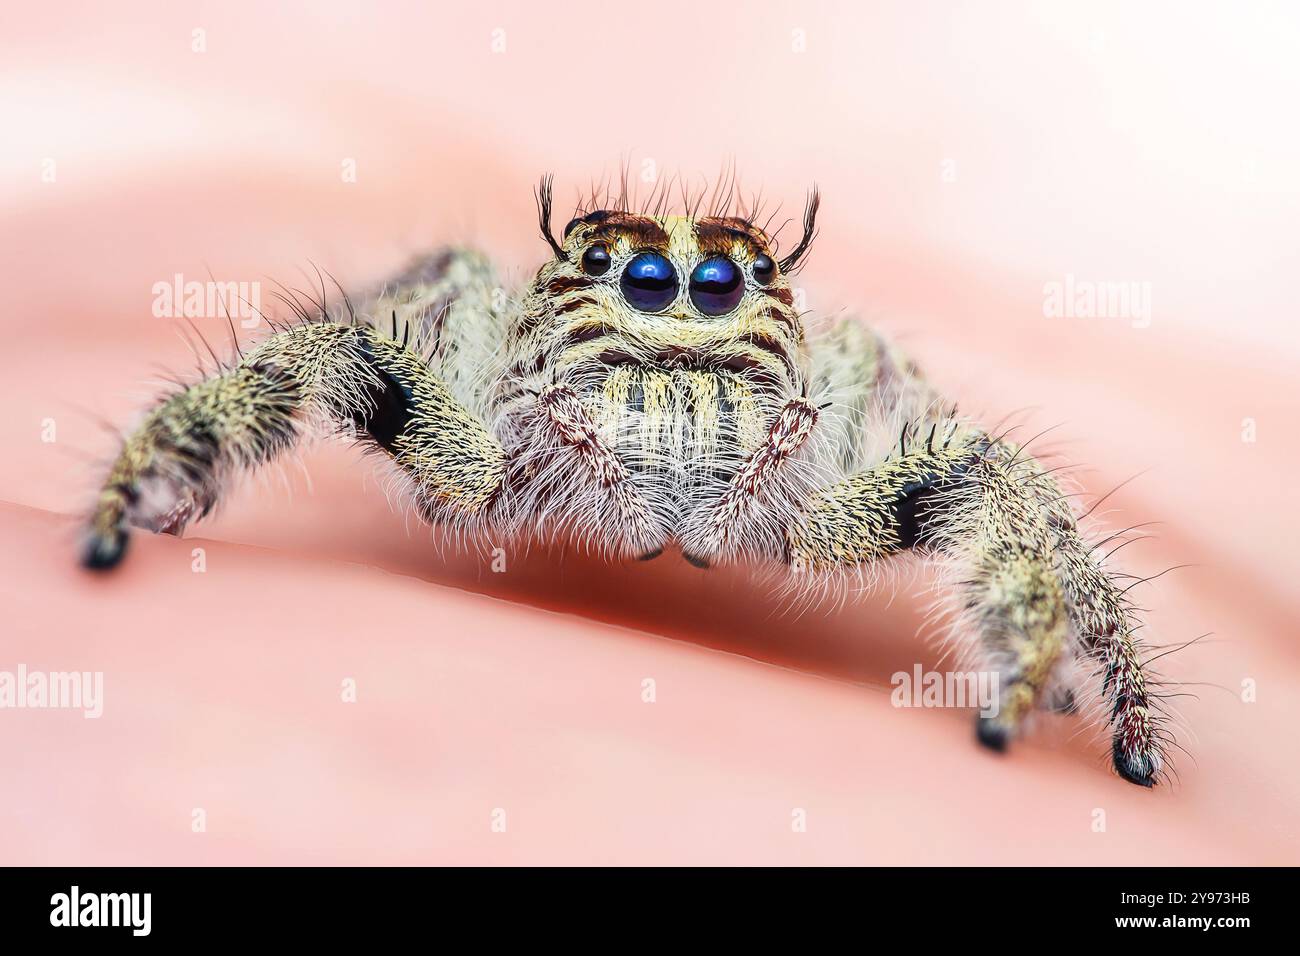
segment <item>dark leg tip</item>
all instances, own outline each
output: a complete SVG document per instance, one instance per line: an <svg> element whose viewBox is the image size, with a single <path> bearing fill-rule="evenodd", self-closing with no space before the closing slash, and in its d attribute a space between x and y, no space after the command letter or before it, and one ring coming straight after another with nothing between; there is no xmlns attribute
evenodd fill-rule
<svg viewBox="0 0 1300 956"><path fill-rule="evenodd" d="M1010 732L1006 727L989 718L979 717L976 721L976 733L979 743L990 750L1000 753L1006 752L1010 738Z"/></svg>
<svg viewBox="0 0 1300 956"><path fill-rule="evenodd" d="M1117 741L1113 746L1112 753L1112 763L1119 776L1130 783L1147 788L1153 788L1155 782L1154 773L1149 761L1139 759L1135 760L1126 757Z"/></svg>
<svg viewBox="0 0 1300 956"><path fill-rule="evenodd" d="M658 557L663 553L663 548L659 547L643 554L638 557L637 560L642 561L648 561L653 560Z"/></svg>
<svg viewBox="0 0 1300 956"><path fill-rule="evenodd" d="M682 552L683 558L690 564L701 569L708 569L710 566L710 562L704 558L696 556L688 552Z"/></svg>
<svg viewBox="0 0 1300 956"><path fill-rule="evenodd" d="M125 555L128 539L127 533L123 530L118 530L109 535L93 534L88 541L82 554L81 562L83 567L90 570L101 571L109 570L117 566Z"/></svg>

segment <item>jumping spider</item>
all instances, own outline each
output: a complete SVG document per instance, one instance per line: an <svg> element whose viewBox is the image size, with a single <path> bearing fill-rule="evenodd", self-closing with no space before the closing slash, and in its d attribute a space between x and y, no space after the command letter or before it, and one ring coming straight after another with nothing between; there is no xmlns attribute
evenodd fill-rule
<svg viewBox="0 0 1300 956"><path fill-rule="evenodd" d="M823 581L909 551L947 561L955 629L978 664L1000 675L999 712L977 719L978 740L1001 750L1035 708L1072 702L1075 672L1095 674L1113 738L1113 765L1124 779L1148 787L1163 773L1168 737L1145 677L1125 588L1102 565L1053 475L1020 446L956 414L898 349L853 319L840 319L808 337L789 280L812 243L819 199L810 197L798 246L780 259L766 228L721 209L672 216L628 206L579 211L557 241L551 230L551 182L544 178L537 197L542 235L554 252L518 300L507 299L483 256L458 249L427 256L356 308L319 302L311 312L294 298L299 316L218 371L162 400L126 439L93 509L84 561L91 568L110 568L124 557L128 524L174 534L212 509L229 478L270 460L320 425L359 437L391 456L423 517L467 540L564 539L597 549L611 559L652 558L671 543L695 566L738 560L784 565L801 582Z"/></svg>

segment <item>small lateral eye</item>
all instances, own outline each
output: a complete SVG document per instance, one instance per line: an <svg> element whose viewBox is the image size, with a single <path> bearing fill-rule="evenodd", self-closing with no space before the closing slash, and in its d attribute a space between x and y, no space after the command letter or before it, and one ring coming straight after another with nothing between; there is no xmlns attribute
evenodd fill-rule
<svg viewBox="0 0 1300 956"><path fill-rule="evenodd" d="M690 297L695 306L704 314L714 316L726 314L737 306L745 292L741 270L729 259L723 256L715 256L700 263L692 272L690 282Z"/></svg>
<svg viewBox="0 0 1300 956"><path fill-rule="evenodd" d="M763 285L767 285L774 279L776 270L775 262L766 254L762 254L755 259L752 265L752 273L756 281Z"/></svg>
<svg viewBox="0 0 1300 956"><path fill-rule="evenodd" d="M576 227L584 221L581 217L575 217L568 222L563 231L562 236L565 240Z"/></svg>
<svg viewBox="0 0 1300 956"><path fill-rule="evenodd" d="M609 271L611 264L611 259L608 249L602 244L595 244L587 248L582 257L581 265L584 272L589 275L596 276L602 275Z"/></svg>

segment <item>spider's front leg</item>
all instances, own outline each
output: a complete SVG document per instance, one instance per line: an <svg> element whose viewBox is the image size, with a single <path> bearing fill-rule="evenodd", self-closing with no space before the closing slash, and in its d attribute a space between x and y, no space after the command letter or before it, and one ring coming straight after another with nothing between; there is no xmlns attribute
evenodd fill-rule
<svg viewBox="0 0 1300 956"><path fill-rule="evenodd" d="M386 451L411 479L421 511L432 520L450 520L465 528L481 521L500 490L505 472L505 453L483 424L457 400L421 357L376 329L329 322L300 325L268 338L236 365L188 387L160 403L126 439L94 507L83 561L89 568L110 568L122 560L129 525L178 535L190 521L206 515L217 502L222 488L236 473L261 465L293 445L312 424L358 432Z"/></svg>
<svg viewBox="0 0 1300 956"><path fill-rule="evenodd" d="M1066 665L1076 653L1094 660L1099 671L1113 735L1112 758L1118 773L1131 782L1150 787L1162 769L1164 737L1156 722L1123 591L1098 565L1056 483L1033 458L958 421L939 419L916 425L909 449L816 495L803 516L789 526L786 559L806 574L868 564L915 547L944 555L957 566L957 631L976 638L976 658L1000 674L1000 706L996 716L978 719L979 739L1000 750L1035 707L1060 690Z"/></svg>

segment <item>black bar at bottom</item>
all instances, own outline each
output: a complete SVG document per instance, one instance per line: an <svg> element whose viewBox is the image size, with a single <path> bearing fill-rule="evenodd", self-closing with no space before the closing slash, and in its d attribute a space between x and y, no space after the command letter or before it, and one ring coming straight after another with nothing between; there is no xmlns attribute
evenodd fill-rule
<svg viewBox="0 0 1300 956"><path fill-rule="evenodd" d="M1119 940L1182 940L1194 934L1229 943L1257 929L1281 931L1295 915L1293 869L1018 869L1010 868L769 870L626 870L598 875L584 870L456 870L348 868L15 868L0 870L0 926L6 943L29 938L85 944L152 939L174 942L321 941L335 947L347 938L372 942L407 938L413 930L433 931L428 943L449 942L468 930L485 944L513 931L536 946L591 934L607 948L622 946L608 929L621 923L632 937L659 938L661 947L690 937L693 944L712 936L732 948L747 935L763 941L774 927L812 939L829 931L852 932L868 942L880 931L926 943L941 939L995 943L1023 933L1044 932L1043 942L1107 936ZM679 926L689 935L658 936Z"/></svg>

